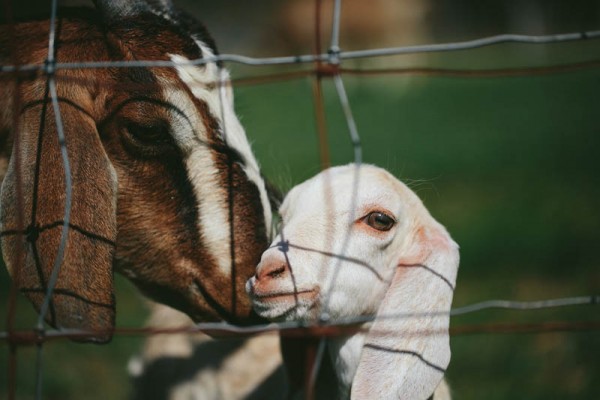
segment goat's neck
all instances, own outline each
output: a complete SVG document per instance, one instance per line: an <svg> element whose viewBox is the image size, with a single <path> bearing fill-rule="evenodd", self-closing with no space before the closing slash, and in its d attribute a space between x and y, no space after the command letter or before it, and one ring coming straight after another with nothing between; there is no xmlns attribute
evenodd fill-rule
<svg viewBox="0 0 600 400"><path fill-rule="evenodd" d="M349 399L351 385L359 363L361 354L363 347L366 334L360 332L353 335L345 336L340 336L329 340L328 345L330 356L336 372L340 391L340 399ZM370 324L365 324L363 327L366 332Z"/></svg>

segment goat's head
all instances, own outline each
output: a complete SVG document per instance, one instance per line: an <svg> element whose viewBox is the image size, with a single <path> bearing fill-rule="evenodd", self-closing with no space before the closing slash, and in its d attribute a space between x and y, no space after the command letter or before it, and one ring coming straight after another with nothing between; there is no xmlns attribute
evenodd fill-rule
<svg viewBox="0 0 600 400"><path fill-rule="evenodd" d="M177 67L60 69L54 73L73 182L72 211L67 247L47 319L52 325L75 328L110 330L114 323L113 266L151 297L183 311L197 321L220 320L243 322L251 314L251 305L243 289L268 242L271 214L267 192L243 129L233 111L232 93L226 71L213 60L197 66L186 64L189 60L212 58L217 50L202 25L171 7L170 2L118 1L95 1L101 16L91 12L59 13L56 35L56 60L60 63L99 61L175 61ZM64 213L65 182L56 131L55 115L48 94L46 75L24 80L9 80L0 90L0 107L14 112L0 113L0 133L10 144L18 134L2 186L2 251L12 277L38 308L41 304L58 245ZM44 63L49 22L43 21L2 28L0 46L10 48L8 38L20 44L11 55L0 53L2 64ZM98 342L110 338L110 333L96 335Z"/></svg>
<svg viewBox="0 0 600 400"><path fill-rule="evenodd" d="M335 322L362 316L376 316L367 335L353 384L352 394L358 398L393 398L396 393L402 398L425 398L431 394L439 382L450 358L448 328L450 308L459 260L458 249L443 226L433 219L417 196L407 187L383 169L368 165L351 165L332 168L293 188L286 197L281 208L282 225L281 233L263 255L255 275L246 285L258 314L269 319L315 321L326 313L328 320ZM423 315L438 312L442 315Z"/></svg>

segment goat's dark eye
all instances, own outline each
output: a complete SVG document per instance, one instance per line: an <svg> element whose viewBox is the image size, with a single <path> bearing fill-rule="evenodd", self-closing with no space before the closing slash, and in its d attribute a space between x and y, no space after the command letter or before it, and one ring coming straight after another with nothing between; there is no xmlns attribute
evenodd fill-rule
<svg viewBox="0 0 600 400"><path fill-rule="evenodd" d="M163 150L171 148L174 143L170 131L169 124L165 121L157 121L150 123L141 124L136 122L129 121L125 123L125 129L126 143L128 147L140 154L148 156L155 156L161 154Z"/></svg>
<svg viewBox="0 0 600 400"><path fill-rule="evenodd" d="M159 121L149 124L141 124L130 122L126 123L126 128L129 134L136 140L147 145L159 145L168 142L170 138L169 129L169 125L164 121Z"/></svg>
<svg viewBox="0 0 600 400"><path fill-rule="evenodd" d="M394 225L396 221L390 216L382 212L372 212L365 217L365 222L371 227L377 230L382 231L389 231Z"/></svg>

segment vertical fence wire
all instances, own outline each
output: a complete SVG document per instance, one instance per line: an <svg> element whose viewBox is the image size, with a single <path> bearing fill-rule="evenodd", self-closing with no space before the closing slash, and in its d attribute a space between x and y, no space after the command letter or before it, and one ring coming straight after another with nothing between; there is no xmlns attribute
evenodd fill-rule
<svg viewBox="0 0 600 400"><path fill-rule="evenodd" d="M65 196L64 217L62 227L60 240L50 276L48 280L45 296L39 312L36 327L38 334L43 336L45 328L45 318L51 303L53 293L64 257L68 238L72 201L72 188L71 171L63 123L61 115L55 78L56 30L57 0L52 0L50 18L48 53L46 63L46 73L48 81L49 93L52 105L55 120L57 135L63 166L65 182ZM43 341L37 345L36 370L36 399L42 399Z"/></svg>
<svg viewBox="0 0 600 400"><path fill-rule="evenodd" d="M332 28L330 44L329 51L330 56L335 56L336 58L340 50L339 44L340 32L341 12L342 0L335 0L333 4L334 10L333 8ZM333 59L329 59L331 64L336 64L337 60Z"/></svg>
<svg viewBox="0 0 600 400"><path fill-rule="evenodd" d="M9 287L8 304L6 323L7 334L9 338L8 344L7 393L8 400L14 400L16 397L17 383L18 353L18 345L11 340L15 328L15 324L18 290L17 284L20 280L20 275L25 255L24 242L18 241L16 252L16 260L12 279ZM17 73L14 73L14 92L12 98L12 121L10 133L14 139L14 162L17 167L15 169L15 190L16 200L19 204L23 204L23 196L22 177L20 168L21 162L21 151L22 145L19 133L19 125L20 121L18 111L21 106L21 83ZM14 26L14 19L11 1L5 1L4 3L6 22L10 27L7 31L10 36L9 41L10 45L9 52L13 63L17 66L18 62ZM22 207L16 207L17 213L17 230L22 231L24 227L24 215Z"/></svg>
<svg viewBox="0 0 600 400"><path fill-rule="evenodd" d="M323 98L322 80L323 62L320 60L315 60L315 67L318 72L314 75L312 83L313 96L313 103L318 141L321 169L327 169L331 164L330 154L327 134L326 117L325 108ZM314 33L314 43L315 55L321 54L322 50L321 41L322 9L322 0L315 0Z"/></svg>
<svg viewBox="0 0 600 400"><path fill-rule="evenodd" d="M362 162L362 147L357 127L341 76L338 70L333 76L334 83L338 97L346 122L353 150L353 158L355 166L353 180L352 184L353 188L351 198L350 213L348 222L350 227L357 216L355 214L356 206L358 199L358 190L360 182L360 166ZM340 49L339 44L341 12L341 0L335 0L334 5L332 24L332 31L329 52L330 57L329 61L332 66L338 67L340 62L339 55ZM333 289L337 282L341 268L340 269L342 259L338 259L338 263L334 269L332 278L328 285L322 306L320 321L327 321L330 319L329 310ZM346 254L350 239L350 229L348 231L339 250L339 254Z"/></svg>

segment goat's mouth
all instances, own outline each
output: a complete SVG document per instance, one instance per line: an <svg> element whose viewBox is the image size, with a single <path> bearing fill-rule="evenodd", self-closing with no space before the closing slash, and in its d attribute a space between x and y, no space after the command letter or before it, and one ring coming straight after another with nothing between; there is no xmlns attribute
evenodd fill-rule
<svg viewBox="0 0 600 400"><path fill-rule="evenodd" d="M318 300L320 291L318 287L312 289L291 291L281 291L261 293L262 292L251 291L250 295L252 300L254 310L262 317L273 320L277 320L286 319L286 320L301 319L307 311L315 307Z"/></svg>
<svg viewBox="0 0 600 400"><path fill-rule="evenodd" d="M309 290L305 290L290 292L259 293L254 292L252 298L254 302L270 303L291 302L298 303L301 301L315 301L319 293L319 289L311 289Z"/></svg>

